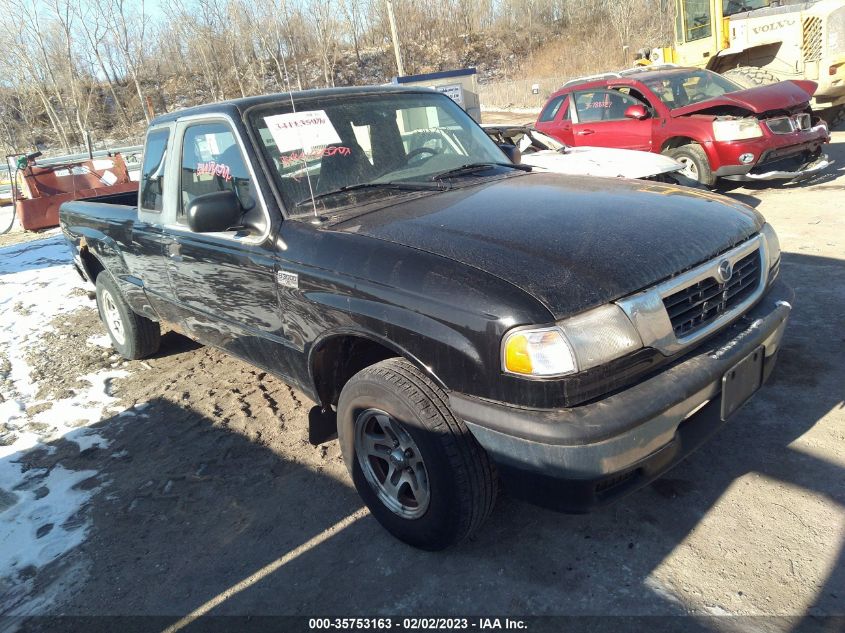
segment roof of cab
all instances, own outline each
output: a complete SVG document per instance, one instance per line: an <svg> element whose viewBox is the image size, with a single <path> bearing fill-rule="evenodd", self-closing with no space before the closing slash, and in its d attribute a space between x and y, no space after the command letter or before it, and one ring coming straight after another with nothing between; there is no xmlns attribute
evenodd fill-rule
<svg viewBox="0 0 845 633"><path fill-rule="evenodd" d="M161 124L196 115L221 113L236 117L240 117L243 112L253 106L277 102L289 103L292 97L293 102L354 97L360 95L408 93L415 93L440 94L431 89L422 87L413 87L391 84L378 86L348 87L318 89L261 95L217 102L186 108L157 116L150 122L150 126Z"/></svg>

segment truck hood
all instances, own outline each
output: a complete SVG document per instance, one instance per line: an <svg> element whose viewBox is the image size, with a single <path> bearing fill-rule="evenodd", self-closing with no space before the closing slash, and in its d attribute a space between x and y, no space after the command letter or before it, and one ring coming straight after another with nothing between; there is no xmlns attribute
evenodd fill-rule
<svg viewBox="0 0 845 633"><path fill-rule="evenodd" d="M634 178L644 178L682 170L682 165L673 159L660 154L632 150L609 148L580 146L566 148L565 154L551 149L522 155L521 162L546 171L560 174Z"/></svg>
<svg viewBox="0 0 845 633"><path fill-rule="evenodd" d="M558 319L639 291L713 257L756 234L764 223L761 216L748 206L708 192L643 181L531 173L410 199L335 224L333 229L349 231L427 251L488 272L528 292L545 305Z"/></svg>
<svg viewBox="0 0 845 633"><path fill-rule="evenodd" d="M676 117L705 112L709 109L722 106L739 107L756 114L760 114L772 110L791 110L806 106L814 94L817 87L816 82L804 80L788 80L780 82L729 93L703 101L672 110L671 116Z"/></svg>

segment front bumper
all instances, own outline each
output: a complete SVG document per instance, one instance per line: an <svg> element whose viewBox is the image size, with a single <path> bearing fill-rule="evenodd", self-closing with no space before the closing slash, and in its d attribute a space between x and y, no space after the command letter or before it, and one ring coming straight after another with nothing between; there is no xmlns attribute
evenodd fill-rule
<svg viewBox="0 0 845 633"><path fill-rule="evenodd" d="M758 167L757 171L750 171L744 174L728 175L723 177L727 180L742 181L792 180L806 178L822 171L832 165L835 161L829 158L825 153L819 156L806 162L801 161L801 164L794 169L767 169L766 166Z"/></svg>
<svg viewBox="0 0 845 633"><path fill-rule="evenodd" d="M605 504L652 481L691 453L722 425L720 393L723 375L759 347L764 346L763 381L771 374L791 308L792 290L778 280L751 311L682 359L643 382L591 404L568 409L550 410L523 409L452 392L449 404L497 464L504 483L513 495L546 507L569 512L583 512Z"/></svg>
<svg viewBox="0 0 845 633"><path fill-rule="evenodd" d="M712 163L719 165L713 172L715 176L732 180L754 180L793 179L805 177L824 169L832 163L828 157L822 153L822 146L830 141L829 131L825 125L819 124L809 130L780 135L768 133L762 137L745 141L725 142L715 142L708 148ZM742 154L752 154L755 158L750 164L742 164L739 158Z"/></svg>

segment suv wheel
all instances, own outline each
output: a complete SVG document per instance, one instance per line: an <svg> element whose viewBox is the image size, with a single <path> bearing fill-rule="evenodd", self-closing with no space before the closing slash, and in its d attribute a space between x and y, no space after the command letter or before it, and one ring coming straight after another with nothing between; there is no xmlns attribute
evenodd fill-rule
<svg viewBox="0 0 845 633"><path fill-rule="evenodd" d="M407 360L395 358L380 362L357 373L343 388L338 405L338 435L345 462L358 492L376 519L395 537L413 546L428 550L440 550L468 537L478 530L493 508L497 492L497 479L494 467L486 453L464 425L450 410L446 393Z"/></svg>
<svg viewBox="0 0 845 633"><path fill-rule="evenodd" d="M716 178L713 174L707 157L703 149L699 145L689 144L663 152L667 155L675 159L683 165L683 169L681 173L703 185L709 187L715 183Z"/></svg>

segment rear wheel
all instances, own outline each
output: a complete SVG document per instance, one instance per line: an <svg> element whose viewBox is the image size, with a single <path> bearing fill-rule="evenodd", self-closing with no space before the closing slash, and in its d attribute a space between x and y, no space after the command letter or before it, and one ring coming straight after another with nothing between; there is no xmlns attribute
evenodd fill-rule
<svg viewBox="0 0 845 633"><path fill-rule="evenodd" d="M107 272L103 271L96 277L96 298L100 317L106 327L114 349L126 359L140 359L151 355L159 349L160 341L160 328L158 323L135 313L127 303L115 281Z"/></svg>
<svg viewBox="0 0 845 633"><path fill-rule="evenodd" d="M772 73L762 68L755 67L742 66L730 70L723 73L724 76L738 84L744 88L748 88L775 83L779 81L778 77Z"/></svg>
<svg viewBox="0 0 845 633"><path fill-rule="evenodd" d="M708 159L704 151L699 145L689 144L680 147L665 151L664 153L681 163L683 167L681 174L695 181L701 185L706 187L710 187L715 183L716 179L712 172Z"/></svg>
<svg viewBox="0 0 845 633"><path fill-rule="evenodd" d="M492 462L463 423L450 410L446 393L407 360L395 358L384 361L363 370L351 378L342 391L338 405L338 435L345 462L358 492L376 519L395 537L413 546L428 550L440 550L466 538L478 530L493 508L497 491L497 478Z"/></svg>

